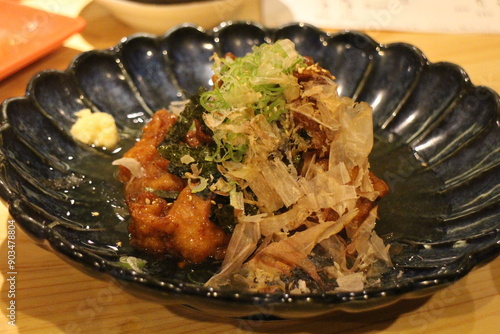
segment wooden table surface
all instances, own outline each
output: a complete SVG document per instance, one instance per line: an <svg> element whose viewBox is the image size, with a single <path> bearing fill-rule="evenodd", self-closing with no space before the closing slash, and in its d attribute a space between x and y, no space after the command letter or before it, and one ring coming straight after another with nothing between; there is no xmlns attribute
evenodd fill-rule
<svg viewBox="0 0 500 334"><path fill-rule="evenodd" d="M308 320L291 320L270 322L227 319L204 315L180 306L167 307L139 299L124 292L111 283L97 280L73 268L54 254L44 250L34 244L20 231L15 234L16 254L15 297L9 296L11 286L7 272L8 247L7 238L7 225L11 223L6 206L0 205L0 228L1 304L0 333L243 333L247 332L266 333L374 333L378 332L397 333L497 333L500 325L500 258L478 267L461 280L427 298L401 301L392 306L359 314L336 313ZM133 30L113 19L105 9L92 1L22 1L28 5L39 6L71 16L80 15L87 20L87 29L67 41L63 47L15 74L0 82L0 101L10 97L23 95L28 81L35 73L48 68L65 69L73 57L84 50L109 47L117 43L121 37L131 34ZM470 76L473 84L486 85L500 93L500 35L454 35L387 32L368 32L378 43L407 42L419 47L432 62L445 60L461 65ZM259 20L259 6L257 0L248 0L243 9L236 13L236 18ZM11 299L16 303L15 326L9 325L7 316L11 313L8 308Z"/></svg>

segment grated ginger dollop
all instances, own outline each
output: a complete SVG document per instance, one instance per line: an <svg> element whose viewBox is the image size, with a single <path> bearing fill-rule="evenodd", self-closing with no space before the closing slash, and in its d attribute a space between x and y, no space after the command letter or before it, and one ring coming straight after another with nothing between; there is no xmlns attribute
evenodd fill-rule
<svg viewBox="0 0 500 334"><path fill-rule="evenodd" d="M75 113L78 118L71 128L70 132L75 139L85 144L109 149L115 148L119 140L119 136L116 124L113 116L107 113L99 112L92 113L90 109L83 109Z"/></svg>

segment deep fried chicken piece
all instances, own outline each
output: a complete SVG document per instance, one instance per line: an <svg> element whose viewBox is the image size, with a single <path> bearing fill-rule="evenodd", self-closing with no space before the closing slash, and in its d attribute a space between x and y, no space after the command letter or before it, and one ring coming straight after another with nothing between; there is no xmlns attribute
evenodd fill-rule
<svg viewBox="0 0 500 334"><path fill-rule="evenodd" d="M193 263L199 263L211 256L215 258L223 258L226 245L228 241L228 235L210 220L211 202L193 194L189 187L185 187L180 193L176 201L172 204L150 192L141 192L134 202L128 202L132 218L129 230L132 236L132 245L154 254L170 254Z"/></svg>
<svg viewBox="0 0 500 334"><path fill-rule="evenodd" d="M125 194L131 217L129 228L132 245L150 254L161 255L171 254L189 262L198 263L209 257L222 258L229 236L209 219L211 208L210 200L201 198L191 193L190 189L181 178L172 174L167 171L169 161L159 154L157 147L162 141L169 129L175 122L176 118L165 110L159 110L144 128L141 138L124 156L138 160L141 164L144 172L142 177L132 177L130 171L124 167L120 166L119 178L125 185ZM159 196L160 192L179 192L177 199L173 204Z"/></svg>

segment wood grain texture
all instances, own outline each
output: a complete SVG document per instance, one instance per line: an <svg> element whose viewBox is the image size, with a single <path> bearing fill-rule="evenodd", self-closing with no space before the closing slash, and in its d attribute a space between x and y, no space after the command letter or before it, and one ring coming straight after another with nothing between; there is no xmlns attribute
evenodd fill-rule
<svg viewBox="0 0 500 334"><path fill-rule="evenodd" d="M500 257L474 270L464 278L427 298L402 301L388 307L359 314L349 314L340 312L314 319L270 322L227 319L204 315L181 306L165 307L130 295L111 282L99 281L75 269L56 255L37 246L20 231L16 232L16 326L10 326L7 321L10 285L7 264L7 238L8 212L4 205L0 205L0 264L2 271L0 278L1 292L0 333L9 333L235 333L381 333L495 333L500 325ZM406 42L420 48L431 62L449 61L462 66L476 85L486 85L500 92L500 35L454 35L383 32L368 32L376 41L381 43ZM38 71L49 68L65 69L76 54L93 47L100 48L116 45L120 38L131 33L130 29L115 21L101 8L88 1L79 1L81 6L75 5L73 1L66 14L73 15L75 10L82 14L89 25L86 31L67 42L65 46L12 76L0 82L0 102L9 97L23 95L29 79ZM258 20L258 1L250 1L237 17ZM94 28L101 20L106 20L107 33ZM29 1L31 5L43 1Z"/></svg>

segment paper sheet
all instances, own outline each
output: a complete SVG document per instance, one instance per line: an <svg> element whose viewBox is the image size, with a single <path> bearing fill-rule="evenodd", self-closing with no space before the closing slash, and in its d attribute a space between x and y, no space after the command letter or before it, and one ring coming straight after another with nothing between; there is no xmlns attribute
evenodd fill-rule
<svg viewBox="0 0 500 334"><path fill-rule="evenodd" d="M322 28L397 31L447 33L500 33L500 0L262 0L262 13L264 24L271 27L291 22L302 22L309 23Z"/></svg>

